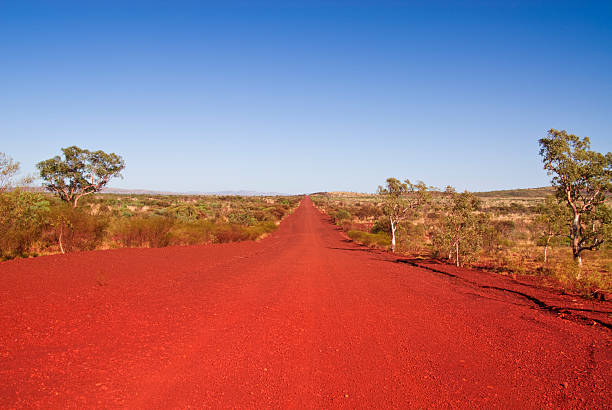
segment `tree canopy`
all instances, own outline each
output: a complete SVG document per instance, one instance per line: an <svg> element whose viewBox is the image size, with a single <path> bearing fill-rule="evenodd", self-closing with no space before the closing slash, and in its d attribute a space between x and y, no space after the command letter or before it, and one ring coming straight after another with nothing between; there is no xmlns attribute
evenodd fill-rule
<svg viewBox="0 0 612 410"><path fill-rule="evenodd" d="M18 172L20 167L19 162L15 162L11 157L0 151L0 192L5 191L10 188L13 182L13 179Z"/></svg>
<svg viewBox="0 0 612 410"><path fill-rule="evenodd" d="M612 153L603 154L590 150L590 141L588 137L581 138L572 134L568 134L565 130L559 131L551 128L546 137L539 140L540 150L544 165L544 169L552 176L552 183L556 190L556 195L559 201L564 202L570 210L570 216L568 237L571 243L574 258L581 264L581 253L586 250L594 250L610 238L610 225L612 221L612 210L605 204L606 196L612 192Z"/></svg>
<svg viewBox="0 0 612 410"><path fill-rule="evenodd" d="M387 178L385 186L378 186L378 193L383 199L383 212L389 219L392 238L391 243L391 250L395 252L396 244L396 231L400 222L415 214L431 199L430 188L424 182L420 181L414 185L407 179L403 182L395 178Z"/></svg>
<svg viewBox="0 0 612 410"><path fill-rule="evenodd" d="M111 178L121 176L121 171L126 167L122 157L114 153L107 153L101 150L91 151L74 146L62 149L64 158L57 156L38 163L37 167L41 177L46 182L45 187L49 190L56 193L62 200L70 202L75 208L80 197L98 192L108 183Z"/></svg>

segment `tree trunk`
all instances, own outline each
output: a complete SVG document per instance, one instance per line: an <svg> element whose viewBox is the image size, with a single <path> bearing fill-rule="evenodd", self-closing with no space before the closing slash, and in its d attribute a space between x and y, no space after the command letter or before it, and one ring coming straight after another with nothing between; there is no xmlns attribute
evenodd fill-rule
<svg viewBox="0 0 612 410"><path fill-rule="evenodd" d="M58 241L59 239L59 244L60 250L62 254L65 254L65 252L62 244L63 228L64 227L60 226L60 231Z"/></svg>
<svg viewBox="0 0 612 410"><path fill-rule="evenodd" d="M547 264L547 249L548 249L551 237L552 236L548 236L546 240L544 251L544 263Z"/></svg>
<svg viewBox="0 0 612 410"><path fill-rule="evenodd" d="M391 229L392 236L391 245L391 251L394 252L395 252L396 244L396 240L395 233L396 227L393 221L392 217L390 217Z"/></svg>
<svg viewBox="0 0 612 410"><path fill-rule="evenodd" d="M580 214L575 214L572 224L571 229L571 241L573 257L580 267L582 266L582 260L580 254L581 249L580 248Z"/></svg>
<svg viewBox="0 0 612 410"><path fill-rule="evenodd" d="M456 266L458 267L460 266L459 257L459 243L457 240L455 244L456 250Z"/></svg>

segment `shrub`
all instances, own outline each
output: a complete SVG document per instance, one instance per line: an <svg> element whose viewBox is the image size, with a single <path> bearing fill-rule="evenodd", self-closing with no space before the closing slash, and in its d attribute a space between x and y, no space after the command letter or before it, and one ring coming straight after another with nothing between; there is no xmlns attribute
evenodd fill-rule
<svg viewBox="0 0 612 410"><path fill-rule="evenodd" d="M390 236L386 233L382 232L378 233L370 233L362 231L355 230L351 230L346 233L354 241L362 243L368 246L387 247L391 246L391 240Z"/></svg>
<svg viewBox="0 0 612 410"><path fill-rule="evenodd" d="M254 240L265 234L273 231L278 228L274 222L267 221L256 225L248 227L240 225L232 224L217 225L214 229L214 235L216 242L221 243L235 242L247 240Z"/></svg>
<svg viewBox="0 0 612 410"><path fill-rule="evenodd" d="M17 257L24 257L29 255L32 245L39 240L43 229L46 224L49 210L49 203L42 194L22 191L12 191L12 192L0 194L0 259L9 259Z"/></svg>
<svg viewBox="0 0 612 410"><path fill-rule="evenodd" d="M173 225L170 231L170 236L169 243L172 245L190 245L206 243L210 242L213 238L212 232L214 228L213 223L203 220L200 221L177 223Z"/></svg>
<svg viewBox="0 0 612 410"><path fill-rule="evenodd" d="M335 223L338 224L342 222L340 221L346 220L351 218L351 217L350 213L346 210L345 209L341 209L332 214L332 218Z"/></svg>
<svg viewBox="0 0 612 410"><path fill-rule="evenodd" d="M170 242L170 231L174 224L174 220L170 218L162 216L136 216L136 217L116 219L111 227L111 238L122 246L131 247L161 247L168 246Z"/></svg>
<svg viewBox="0 0 612 410"><path fill-rule="evenodd" d="M96 249L102 242L104 238L106 229L109 223L108 218L102 215L93 215L89 213L82 207L78 208L74 208L68 204L60 203L51 209L49 220L51 228L50 235L47 237L52 240L53 244L57 244L65 252Z"/></svg>
<svg viewBox="0 0 612 410"><path fill-rule="evenodd" d="M248 228L240 225L230 224L224 224L216 226L214 231L214 235L216 242L221 243L235 242L240 241L247 240L251 239L249 233Z"/></svg>
<svg viewBox="0 0 612 410"><path fill-rule="evenodd" d="M382 216L383 214L382 210L378 207L371 205L364 204L364 205L359 206L353 211L354 215L360 219L375 218Z"/></svg>
<svg viewBox="0 0 612 410"><path fill-rule="evenodd" d="M256 225L257 221L255 217L247 212L235 212L237 213L232 213L228 215L228 221L232 224L236 224L240 225L249 226Z"/></svg>
<svg viewBox="0 0 612 410"><path fill-rule="evenodd" d="M387 233L391 232L391 227L389 218L385 217L380 217L374 224L372 228L371 229L371 233Z"/></svg>

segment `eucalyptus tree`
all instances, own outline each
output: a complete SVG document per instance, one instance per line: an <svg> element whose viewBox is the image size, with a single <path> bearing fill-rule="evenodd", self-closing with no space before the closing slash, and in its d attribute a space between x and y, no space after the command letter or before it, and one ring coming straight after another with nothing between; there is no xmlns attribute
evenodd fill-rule
<svg viewBox="0 0 612 410"><path fill-rule="evenodd" d="M74 146L62 149L64 158L57 156L38 163L37 167L41 177L46 183L45 187L50 191L55 192L60 198L76 207L79 199L84 196L98 192L114 177L121 177L121 172L125 167L125 163L121 156L114 153L109 154L101 150L91 151Z"/></svg>
<svg viewBox="0 0 612 410"><path fill-rule="evenodd" d="M486 227L488 223L488 216L480 211L480 200L473 194L468 192L458 193L451 187L447 187L438 206L441 214L440 222L434 232L433 238L434 246L447 253L449 261L454 253L456 266L460 266L463 259L468 259L481 248Z"/></svg>
<svg viewBox="0 0 612 410"><path fill-rule="evenodd" d="M385 216L389 218L391 235L391 250L395 253L396 245L396 232L400 223L410 218L414 218L419 210L421 210L431 199L430 187L421 181L414 184L407 179L403 182L395 178L387 178L385 186L379 186L377 192L381 196L383 203L383 212Z"/></svg>
<svg viewBox="0 0 612 410"><path fill-rule="evenodd" d="M612 210L606 203L606 196L612 193L612 153L603 154L590 150L590 141L588 137L581 138L575 135L562 131L551 129L545 138L539 139L540 151L544 164L544 168L552 178L552 184L556 190L556 196L558 200L566 205L568 209L568 235L574 259L582 266L582 252L589 250L596 250L606 241L611 239Z"/></svg>
<svg viewBox="0 0 612 410"><path fill-rule="evenodd" d="M15 184L14 178L19 171L20 167L20 163L15 161L9 156L2 152L0 152L0 192L5 192Z"/></svg>
<svg viewBox="0 0 612 410"><path fill-rule="evenodd" d="M568 226L568 210L563 203L559 203L554 196L547 196L544 202L539 204L537 208L537 213L534 222L534 227L536 231L536 235L539 242L544 244L544 263L548 262L548 249L552 241L556 237L561 236Z"/></svg>

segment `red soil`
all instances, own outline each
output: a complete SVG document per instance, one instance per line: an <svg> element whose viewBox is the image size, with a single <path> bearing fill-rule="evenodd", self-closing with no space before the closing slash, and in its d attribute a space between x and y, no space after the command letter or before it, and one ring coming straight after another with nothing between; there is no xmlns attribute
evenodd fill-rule
<svg viewBox="0 0 612 410"><path fill-rule="evenodd" d="M371 250L349 243L306 198L296 212L285 220L279 230L261 242L154 249L125 249L51 256L0 263L0 407L144 407L148 408L231 407L472 407L537 408L547 406L602 408L612 406L612 333L606 327L562 318L559 311L544 308L522 295L481 285L495 276L454 269L451 273L470 277L466 280L400 262L390 253ZM597 310L610 312L610 304L600 304Z"/></svg>

